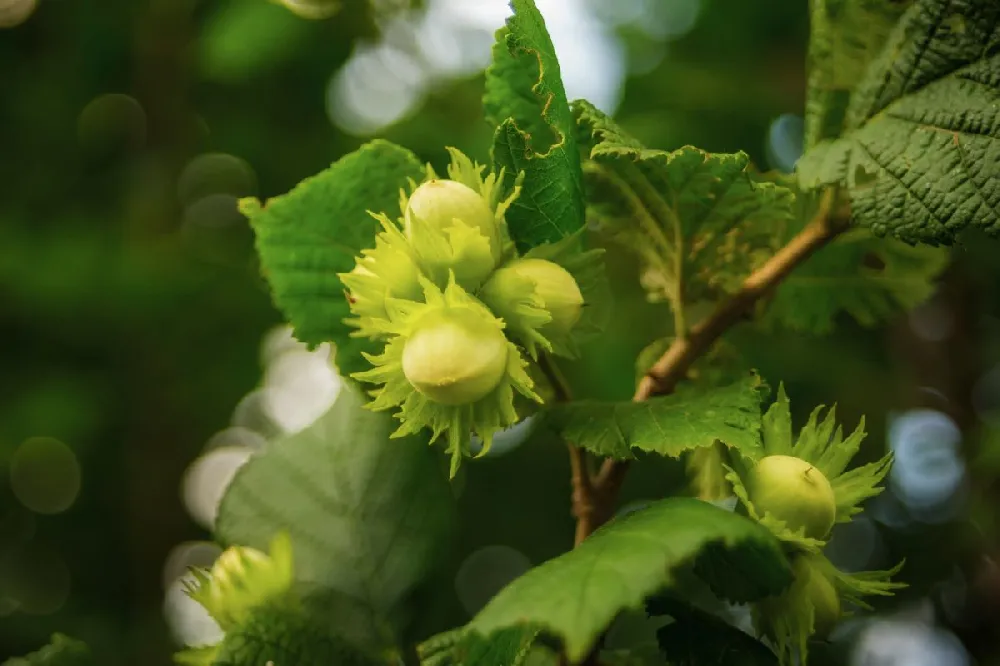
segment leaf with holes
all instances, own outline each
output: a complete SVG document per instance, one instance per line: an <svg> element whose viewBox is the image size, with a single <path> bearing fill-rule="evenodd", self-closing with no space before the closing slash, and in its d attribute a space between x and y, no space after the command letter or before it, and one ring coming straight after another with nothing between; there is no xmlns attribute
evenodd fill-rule
<svg viewBox="0 0 1000 666"><path fill-rule="evenodd" d="M326 342L336 343L336 363L344 376L371 367L360 354L377 352L377 347L368 339L349 336L353 330L343 322L350 314L343 286L336 274L350 272L361 249L374 247L378 223L367 211L398 213L400 189L406 186L409 178L419 181L424 177L424 166L407 150L385 141L376 140L345 156L324 171L303 181L287 194L268 200L264 206L255 199L243 199L240 205L256 233L256 243L264 274L270 284L275 302L289 320L298 339L312 346Z"/></svg>
<svg viewBox="0 0 1000 666"><path fill-rule="evenodd" d="M521 252L546 242L555 242L576 232L584 225L584 213L580 159L575 140L574 123L561 78L558 61L543 19L532 0L511 0L514 14L498 32L493 49L493 64L487 69L484 108L487 120L495 128L493 157L496 170L504 169L506 187L512 188L517 175L523 171L525 176L520 195L505 215L510 233Z"/></svg>
<svg viewBox="0 0 1000 666"><path fill-rule="evenodd" d="M656 397L643 402L612 402L578 401L556 406L547 412L546 423L560 434L564 439L597 455L621 459L634 458L634 449L676 458L686 451L712 446L719 440L748 459L756 459L761 449L761 404L767 393L766 384L755 374L726 387L707 389L683 387L671 395Z"/></svg>
<svg viewBox="0 0 1000 666"><path fill-rule="evenodd" d="M468 629L487 638L514 627L536 627L562 641L569 661L579 663L621 610L641 607L649 596L673 585L677 570L697 563L710 550L714 559L721 552L728 554L728 560L752 563L743 570L742 592L753 592L740 601L776 594L790 584L790 568L775 538L754 521L689 497L662 500L612 521L593 534L575 549L533 569L508 585L469 623Z"/></svg>
<svg viewBox="0 0 1000 666"><path fill-rule="evenodd" d="M604 231L640 257L643 284L652 300L668 300L675 312L682 312L686 304L713 299L739 289L745 276L773 254L777 240L793 217L793 191L779 185L754 179L747 154L711 154L690 146L670 152L645 148L589 103L580 101L573 103L583 147L588 154L584 167L589 217Z"/></svg>
<svg viewBox="0 0 1000 666"><path fill-rule="evenodd" d="M912 246L891 238L878 238L868 230L859 228L843 233L796 268L777 288L762 321L766 325L776 323L794 330L818 334L828 333L833 330L836 318L842 311L864 326L874 326L923 302L933 294L937 277L949 262L949 250L924 246ZM786 240L790 239L803 225L792 225ZM813 216L811 212L800 217L807 219Z"/></svg>
<svg viewBox="0 0 1000 666"><path fill-rule="evenodd" d="M879 235L889 234L908 243L951 244L966 227L977 227L1000 237L1000 15L1000 4L993 0L917 0L904 14L885 47L853 94L846 115L847 134L836 141L821 143L803 157L797 167L800 183L806 189L839 183L848 187L853 217Z"/></svg>
<svg viewBox="0 0 1000 666"><path fill-rule="evenodd" d="M388 439L394 427L391 417L364 409L361 395L345 386L331 410L305 431L275 442L240 469L221 502L216 529L220 541L263 549L276 532L286 529L292 538L297 583L319 594L349 601L351 608L372 626L394 622L405 598L428 573L452 535L454 519L453 494L437 455L421 438ZM339 610L333 607L328 614L336 616Z"/></svg>

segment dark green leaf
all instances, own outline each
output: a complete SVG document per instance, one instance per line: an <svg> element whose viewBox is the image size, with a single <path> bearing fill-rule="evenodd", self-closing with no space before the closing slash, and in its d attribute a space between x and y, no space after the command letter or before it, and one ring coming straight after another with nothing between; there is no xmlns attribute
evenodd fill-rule
<svg viewBox="0 0 1000 666"><path fill-rule="evenodd" d="M574 123L560 76L559 64L543 19L532 0L512 0L514 14L499 32L493 50L493 64L487 69L484 108L488 122L495 126L493 157L496 169L504 168L506 187L512 187L518 174L524 171L525 177L520 195L506 215L511 236L522 251L546 242L555 242L578 231L584 225L584 211L580 157L575 141Z"/></svg>
<svg viewBox="0 0 1000 666"><path fill-rule="evenodd" d="M749 635L719 618L689 605L677 601L660 598L649 604L648 611L653 615L670 615L675 621L657 630L657 638L662 652L672 666L778 666L779 659L768 647Z"/></svg>
<svg viewBox="0 0 1000 666"><path fill-rule="evenodd" d="M324 613L333 617L349 609L364 614L361 626L384 626L394 620L405 598L426 575L450 539L454 518L453 495L436 453L420 438L388 439L395 426L390 417L363 409L361 396L346 386L330 411L308 429L275 443L240 469L222 500L216 530L220 540L264 549L275 532L286 530L292 538L297 582L330 601Z"/></svg>
<svg viewBox="0 0 1000 666"><path fill-rule="evenodd" d="M85 644L79 641L57 633L52 636L50 643L39 650L24 657L14 657L3 662L3 666L95 666L96 662Z"/></svg>
<svg viewBox="0 0 1000 666"><path fill-rule="evenodd" d="M777 542L766 529L746 518L694 499L675 498L661 501L616 519L601 528L575 549L530 571L507 586L473 619L468 628L488 639L497 632L519 626L537 627L562 640L569 661L577 662L586 655L617 614L625 609L641 607L647 597L674 583L674 570L697 561L710 545L731 552L733 560L745 557L757 566L751 574L761 595L779 593L790 581L790 570Z"/></svg>
<svg viewBox="0 0 1000 666"><path fill-rule="evenodd" d="M910 0L813 0L810 4L811 33L809 51L809 68L805 123L805 145L807 149L824 139L839 137L844 129L845 117L853 89L863 76L868 65L880 52L896 22L908 4Z"/></svg>
<svg viewBox="0 0 1000 666"><path fill-rule="evenodd" d="M864 326L874 326L901 312L919 305L934 293L935 279L948 263L949 255L947 250L922 246L915 247L894 239L877 238L869 230L855 229L841 235L805 261L778 286L764 321L775 322L795 330L819 334L831 332L838 314L844 311ZM801 223L789 230L788 239L802 227ZM812 216L807 212L802 219Z"/></svg>
<svg viewBox="0 0 1000 666"><path fill-rule="evenodd" d="M951 244L962 229L975 225L992 235L1000 235L1000 74L1000 4L993 0L918 0L908 9L851 99L845 123L850 131L836 141L819 144L799 161L798 170L802 187L812 188L839 183L848 187L853 217L879 235L889 234L908 243Z"/></svg>
<svg viewBox="0 0 1000 666"><path fill-rule="evenodd" d="M326 342L335 342L337 363L343 376L371 367L359 353L378 351L368 339L348 337L352 329L343 322L350 314L342 283L336 273L351 271L360 249L373 247L378 224L366 211L387 212L394 218L398 213L400 189L406 186L408 177L420 181L424 174L423 166L411 152L387 142L377 140L344 157L319 174L305 180L288 193L270 200L264 206L252 199L241 201L241 210L248 216L256 234L263 271L271 286L275 302L291 323L298 339L312 346Z"/></svg>
<svg viewBox="0 0 1000 666"><path fill-rule="evenodd" d="M684 388L668 396L657 397L643 402L613 402L579 401L556 406L549 411L546 422L566 440L599 456L626 459L634 457L633 449L674 457L693 449L711 446L718 440L753 460L760 453L761 403L767 393L765 383L755 374L731 385L712 389Z"/></svg>
<svg viewBox="0 0 1000 666"><path fill-rule="evenodd" d="M422 666L461 666L474 664L478 666L521 666L526 660L539 633L537 629L518 626L496 632L487 639L464 629L453 630L429 639L417 647Z"/></svg>
<svg viewBox="0 0 1000 666"><path fill-rule="evenodd" d="M794 198L792 191L780 185L753 178L747 154L711 154L689 146L670 152L645 148L602 113L585 102L574 104L582 145L589 158L584 165L589 217L603 230L640 257L643 284L652 299L669 301L676 312L683 311L686 305L738 290L746 276L773 253L778 239L792 219Z"/></svg>

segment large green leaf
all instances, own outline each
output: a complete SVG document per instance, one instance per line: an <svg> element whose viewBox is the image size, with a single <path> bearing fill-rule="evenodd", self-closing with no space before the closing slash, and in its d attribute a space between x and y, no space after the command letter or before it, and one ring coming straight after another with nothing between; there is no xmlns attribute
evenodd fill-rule
<svg viewBox="0 0 1000 666"><path fill-rule="evenodd" d="M765 385L758 375L752 375L740 381L724 387L709 389L685 387L670 395L654 398L641 402L613 402L579 401L556 406L549 411L545 421L565 439L599 456L625 459L634 458L634 449L676 458L686 451L712 446L718 440L750 459L756 459L761 449L761 403L767 393Z"/></svg>
<svg viewBox="0 0 1000 666"><path fill-rule="evenodd" d="M354 620L360 612L367 627L392 625L408 594L423 580L450 539L454 521L453 494L436 453L421 438L388 439L395 426L390 417L364 409L361 395L346 386L329 412L306 430L274 443L240 469L222 500L217 525L217 535L222 542L264 548L276 531L286 530L292 539L297 581L306 588L338 600L324 611L333 618L349 606Z"/></svg>
<svg viewBox="0 0 1000 666"><path fill-rule="evenodd" d="M585 224L580 157L575 141L574 123L560 75L559 64L543 19L532 0L511 0L514 14L499 32L493 50L493 64L487 69L484 108L487 120L496 127L493 150L494 167L505 169L505 185L511 188L518 174L523 172L525 176L520 195L506 215L511 236L522 251L546 242L555 242L578 231Z"/></svg>
<svg viewBox="0 0 1000 666"><path fill-rule="evenodd" d="M889 234L910 243L951 244L962 229L974 225L993 235L1000 235L1000 60L1000 4L993 0L917 0L904 14L879 57L873 63L851 99L846 118L847 133L839 140L819 144L798 162L800 183L807 189L838 183L848 186L853 217L879 235Z"/></svg>
<svg viewBox="0 0 1000 666"><path fill-rule="evenodd" d="M865 72L868 65L880 52L894 26L911 0L811 0L810 5L811 32L809 50L809 66L805 124L805 145L807 149L824 139L839 137L843 131L846 113L852 91Z"/></svg>
<svg viewBox="0 0 1000 666"><path fill-rule="evenodd" d="M424 174L423 166L411 152L385 141L377 140L344 157L322 172L305 180L288 193L267 201L265 206L255 199L241 200L241 209L249 218L257 237L257 246L264 274L270 283L275 302L292 324L297 338L311 346L326 342L336 343L336 361L343 376L371 367L359 353L378 351L367 338L350 337L351 328L343 322L350 313L343 286L336 274L350 271L361 249L373 247L378 224L368 213L388 211L393 218L398 212L400 189L406 186L409 178L420 180Z"/></svg>
<svg viewBox="0 0 1000 666"><path fill-rule="evenodd" d="M601 228L640 257L643 283L653 300L668 300L676 312L683 310L685 304L716 297L739 289L745 276L773 253L777 239L793 218L793 191L772 182L760 182L752 176L747 154L711 154L689 146L670 152L645 148L602 113L585 102L575 102L574 108L579 126L580 141L589 158L584 165L587 193L588 214Z"/></svg>
<svg viewBox="0 0 1000 666"><path fill-rule="evenodd" d="M696 608L672 599L659 598L652 601L647 608L650 615L670 615L674 621L657 630L657 639L663 654L672 666L779 666L778 656L761 642L719 618Z"/></svg>
<svg viewBox="0 0 1000 666"><path fill-rule="evenodd" d="M3 666L94 666L96 663L86 645L79 641L57 633L52 636L50 643L37 651L24 657L14 657L3 662Z"/></svg>
<svg viewBox="0 0 1000 666"><path fill-rule="evenodd" d="M760 597L778 593L791 581L791 572L776 539L765 529L749 519L692 498L670 498L620 517L601 528L574 550L536 567L504 588L467 626L487 638L503 630L519 626L537 627L562 640L569 661L581 661L620 611L641 607L647 597L673 584L676 570L697 563L708 550L714 560L724 553L730 562L753 562L753 568L743 570L745 591L751 589Z"/></svg>

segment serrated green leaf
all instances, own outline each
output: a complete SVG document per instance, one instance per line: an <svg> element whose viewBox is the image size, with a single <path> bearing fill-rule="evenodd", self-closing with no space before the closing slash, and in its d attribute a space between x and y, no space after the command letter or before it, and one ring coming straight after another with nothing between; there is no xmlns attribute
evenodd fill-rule
<svg viewBox="0 0 1000 666"><path fill-rule="evenodd" d="M487 69L484 108L487 121L495 127L493 158L496 171L504 168L504 184L507 189L512 188L519 172L525 175L520 195L505 215L510 234L520 250L524 251L545 242L555 242L578 231L585 224L580 157L575 141L574 123L560 75L559 64L543 19L532 0L511 0L514 14L498 32L493 51L493 64Z"/></svg>
<svg viewBox="0 0 1000 666"><path fill-rule="evenodd" d="M863 76L868 65L880 52L894 26L910 0L812 0L810 7L811 29L808 62L808 81L805 122L805 145L807 149L824 139L839 137L843 131L846 113L853 89Z"/></svg>
<svg viewBox="0 0 1000 666"><path fill-rule="evenodd" d="M589 218L616 240L639 256L641 264L641 279L651 299L670 301L675 313L684 311L685 305L736 291L747 274L769 257L793 216L794 192L773 182L761 182L752 176L747 154L713 154L688 146L672 152L644 148L605 115L584 101L574 103L581 145L588 157L584 164Z"/></svg>
<svg viewBox="0 0 1000 666"><path fill-rule="evenodd" d="M62 634L57 633L52 635L50 643L37 651L23 657L14 657L3 662L3 666L95 666L96 662L85 644Z"/></svg>
<svg viewBox="0 0 1000 666"><path fill-rule="evenodd" d="M417 650L422 666L462 666L466 665L487 666L523 666L540 632L536 629L519 626L500 631L486 639L479 635L463 629L454 630L435 636L418 646Z"/></svg>
<svg viewBox="0 0 1000 666"><path fill-rule="evenodd" d="M921 246L915 247L894 239L878 238L866 229L855 229L841 235L808 259L780 284L769 307L765 321L776 321L793 330L821 334L831 332L838 313L845 312L863 326L873 326L901 312L917 306L933 294L935 287L934 280L947 265L950 256L945 250Z"/></svg>
<svg viewBox="0 0 1000 666"><path fill-rule="evenodd" d="M672 599L657 598L647 606L650 615L668 615L675 620L656 631L657 638L661 651L672 666L777 666L779 662L774 652L756 639L719 618L694 607Z"/></svg>
<svg viewBox="0 0 1000 666"><path fill-rule="evenodd" d="M289 320L298 339L311 346L330 341L336 345L336 362L343 376L371 367L359 354L377 352L377 346L367 338L350 337L352 329L343 322L350 314L343 285L336 274L351 271L360 250L374 246L378 223L368 212L398 211L400 189L407 185L407 179L421 180L425 172L424 167L410 151L385 141L375 140L339 160L326 170L305 180L287 194L268 200L264 206L254 199L241 200L241 209L249 219L257 237L256 243L264 274L270 284L275 302Z"/></svg>
<svg viewBox="0 0 1000 666"><path fill-rule="evenodd" d="M761 450L761 403L767 393L766 386L759 376L752 375L731 385L710 390L685 387L670 395L657 397L641 402L613 402L579 401L555 406L547 413L546 422L566 440L599 456L626 459L634 458L633 449L675 457L689 450L712 446L718 440L750 459L756 459Z"/></svg>
<svg viewBox="0 0 1000 666"><path fill-rule="evenodd" d="M342 628L348 624L347 613L363 632L398 625L405 598L428 573L451 538L454 522L453 495L437 456L424 439L413 437L389 440L395 425L390 417L364 409L362 396L346 386L329 412L304 431L275 442L240 469L223 498L216 527L218 537L226 544L241 544L263 549L275 533L286 530L292 539L296 581L314 595L330 599L323 613L340 620Z"/></svg>
<svg viewBox="0 0 1000 666"><path fill-rule="evenodd" d="M710 544L728 551L734 560L744 557L758 564L752 575L760 595L779 593L791 580L790 569L776 540L764 529L748 519L703 502L688 498L674 498L661 501L616 519L598 530L575 549L533 569L504 588L467 626L487 639L498 631L520 626L536 627L562 640L569 661L577 662L585 656L618 613L626 609L641 607L647 597L673 584L675 569L696 562Z"/></svg>
<svg viewBox="0 0 1000 666"><path fill-rule="evenodd" d="M879 235L888 234L910 243L951 244L965 227L979 227L991 235L1000 235L1000 105L1000 5L994 0L917 0L906 12L852 97L845 122L849 131L839 140L820 144L804 156L797 166L801 185L808 189L838 183L848 187L853 218Z"/></svg>

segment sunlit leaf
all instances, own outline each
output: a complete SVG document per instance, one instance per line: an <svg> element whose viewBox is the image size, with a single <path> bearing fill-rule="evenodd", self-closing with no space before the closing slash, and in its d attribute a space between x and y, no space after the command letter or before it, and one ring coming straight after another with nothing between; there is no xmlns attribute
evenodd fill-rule
<svg viewBox="0 0 1000 666"><path fill-rule="evenodd" d="M374 247L378 223L367 211L398 213L400 189L406 187L408 179L422 180L425 168L410 151L385 141L375 140L339 160L326 170L305 180L288 193L261 203L255 199L241 200L241 209L249 218L257 237L257 246L264 274L270 284L275 302L291 323L296 337L311 346L326 342L336 343L336 363L344 376L371 367L359 354L377 351L377 346L367 338L350 337L352 329L343 322L350 314L343 286L337 274L351 271L360 249Z"/></svg>
<svg viewBox="0 0 1000 666"><path fill-rule="evenodd" d="M492 155L496 169L505 169L505 185L512 187L517 174L523 171L525 176L520 195L506 215L511 235L520 249L525 250L545 242L555 242L578 231L584 225L584 212L580 158L575 141L574 122L560 75L559 64L543 19L532 0L512 0L514 14L499 32L493 50L493 64L487 69L484 107L487 121L496 128Z"/></svg>

